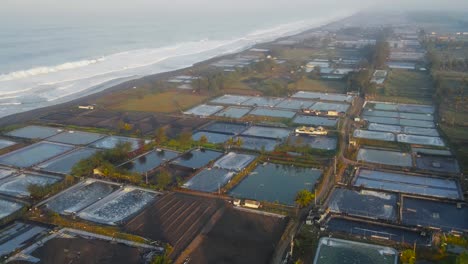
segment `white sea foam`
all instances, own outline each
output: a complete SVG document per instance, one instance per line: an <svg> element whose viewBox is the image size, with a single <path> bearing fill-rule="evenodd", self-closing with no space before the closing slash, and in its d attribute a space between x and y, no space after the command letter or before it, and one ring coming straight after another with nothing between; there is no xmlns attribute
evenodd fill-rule
<svg viewBox="0 0 468 264"><path fill-rule="evenodd" d="M239 38L224 40L213 40L205 39L198 41L180 43L164 47L152 49L140 49L117 53L97 58L64 63L59 65L22 70L0 75L0 117L37 108L51 105L71 100L97 92L127 80L134 79L142 76L175 70L191 66L195 63L218 56L238 52L248 48L258 43L271 41L278 38L299 33L307 29L321 25L348 15L348 14L340 14L311 21L302 21L283 25L268 29L258 30Z"/></svg>

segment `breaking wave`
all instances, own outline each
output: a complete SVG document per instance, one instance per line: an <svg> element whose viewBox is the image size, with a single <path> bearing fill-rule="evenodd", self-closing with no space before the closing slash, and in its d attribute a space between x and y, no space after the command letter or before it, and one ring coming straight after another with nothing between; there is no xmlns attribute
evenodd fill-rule
<svg viewBox="0 0 468 264"><path fill-rule="evenodd" d="M138 78L142 76L175 70L191 66L195 63L222 55L238 52L246 49L258 43L267 42L286 36L296 34L309 29L349 15L350 14L340 14L311 21L300 21L262 30L258 30L239 38L216 40L205 39L197 41L179 43L169 46L151 49L136 49L91 59L68 62L54 66L35 67L31 69L12 72L0 75L0 117L37 108L65 102L100 91L128 80Z"/></svg>

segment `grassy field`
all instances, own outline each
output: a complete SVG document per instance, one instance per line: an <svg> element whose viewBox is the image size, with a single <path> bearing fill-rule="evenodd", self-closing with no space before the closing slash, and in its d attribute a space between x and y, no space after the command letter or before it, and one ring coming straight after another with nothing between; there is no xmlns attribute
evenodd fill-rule
<svg viewBox="0 0 468 264"><path fill-rule="evenodd" d="M149 94L139 97L126 100L117 101L117 103L110 106L112 110L129 111L153 112L168 113L175 112L181 110L186 110L205 101L208 97L208 96L176 91L165 91L165 92Z"/></svg>
<svg viewBox="0 0 468 264"><path fill-rule="evenodd" d="M289 85L290 89L306 91L328 92L331 93L345 93L346 91L346 87L347 85L345 81L334 81L316 80L308 78L303 78L305 79L300 80L297 82Z"/></svg>
<svg viewBox="0 0 468 264"><path fill-rule="evenodd" d="M375 99L385 101L390 101L402 103L428 104L432 104L432 96L434 92L432 80L429 73L424 72L401 70L391 70L383 88L379 90Z"/></svg>

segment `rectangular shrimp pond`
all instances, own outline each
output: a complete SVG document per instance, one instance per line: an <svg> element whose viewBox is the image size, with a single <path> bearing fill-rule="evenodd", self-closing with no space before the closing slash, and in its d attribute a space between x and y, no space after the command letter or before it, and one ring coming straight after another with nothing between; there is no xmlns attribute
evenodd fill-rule
<svg viewBox="0 0 468 264"><path fill-rule="evenodd" d="M321 126L332 127L336 127L338 120L338 118L323 117L317 116L298 115L293 119L293 123L298 124L312 126Z"/></svg>
<svg viewBox="0 0 468 264"><path fill-rule="evenodd" d="M452 230L464 232L468 232L468 206L464 203L456 203L411 197L403 197L401 208L402 223L406 225L415 226L420 226L439 229L447 232Z"/></svg>
<svg viewBox="0 0 468 264"><path fill-rule="evenodd" d="M431 234L423 234L419 231L409 229L398 226L392 226L379 223L375 223L367 221L363 222L363 221L354 219L337 217L332 217L327 221L326 226L327 231L344 233L356 236L376 239L389 240L399 243L415 244L422 245L430 245L431 241Z"/></svg>
<svg viewBox="0 0 468 264"><path fill-rule="evenodd" d="M331 103L321 102L317 102L308 109L319 111L335 111L341 113L346 113L350 106L349 104L341 103Z"/></svg>
<svg viewBox="0 0 468 264"><path fill-rule="evenodd" d="M120 143L130 143L132 151L138 149L140 139L136 138L125 137L119 136L110 136L103 138L93 143L91 146L92 147L103 149L110 149L114 148Z"/></svg>
<svg viewBox="0 0 468 264"><path fill-rule="evenodd" d="M243 136L251 136L267 138L278 139L282 139L286 138L290 135L291 131L291 130L284 128L271 127L261 126L252 126L242 133Z"/></svg>
<svg viewBox="0 0 468 264"><path fill-rule="evenodd" d="M226 142L228 140L234 136L231 134L218 133L205 131L198 131L192 135L192 139L195 141L200 141L203 136L206 137L207 141L211 143L218 144Z"/></svg>
<svg viewBox="0 0 468 264"><path fill-rule="evenodd" d="M1 220L6 217L7 217L23 208L25 205L21 203L1 198L0 199L0 220Z"/></svg>
<svg viewBox="0 0 468 264"><path fill-rule="evenodd" d="M353 98L353 96L348 95L344 94L328 93L313 92L305 91L300 91L291 96L294 98L299 98L312 99L321 100L336 101L340 101L351 102Z"/></svg>
<svg viewBox="0 0 468 264"><path fill-rule="evenodd" d="M445 198L458 199L462 198L461 190L458 181L451 179L445 179L432 177L428 175L413 175L401 173L361 169L358 171L354 186L362 186L368 188L399 192L420 195L440 197Z"/></svg>
<svg viewBox="0 0 468 264"><path fill-rule="evenodd" d="M309 146L310 148L322 150L335 150L337 146L337 138L335 137L323 136L311 136L293 135L288 138L288 143L293 145L294 146Z"/></svg>
<svg viewBox="0 0 468 264"><path fill-rule="evenodd" d="M423 145L427 145L441 147L445 146L445 144L441 138L439 137L434 137L417 135L397 134L397 141L403 143L416 144Z"/></svg>
<svg viewBox="0 0 468 264"><path fill-rule="evenodd" d="M217 113L216 116L236 119L241 118L251 111L251 108L247 107L241 107L231 106Z"/></svg>
<svg viewBox="0 0 468 264"><path fill-rule="evenodd" d="M268 163L260 165L229 192L229 195L238 198L247 198L261 201L276 202L287 205L293 206L295 197L298 191L305 189L312 190L322 174L322 170L311 168L306 168Z"/></svg>
<svg viewBox="0 0 468 264"><path fill-rule="evenodd" d="M0 180L11 175L17 171L11 169L5 168L1 168L0 166Z"/></svg>
<svg viewBox="0 0 468 264"><path fill-rule="evenodd" d="M229 170L240 171L246 167L253 161L255 160L256 156L252 155L236 153L234 152L230 152L222 157L214 163L213 167L215 167Z"/></svg>
<svg viewBox="0 0 468 264"><path fill-rule="evenodd" d="M244 131L248 127L247 124L241 123L218 122L212 123L211 123L199 129L202 131L215 132L219 133L232 134L238 134Z"/></svg>
<svg viewBox="0 0 468 264"><path fill-rule="evenodd" d="M361 138L375 140L388 141L393 142L391 141L395 141L395 135L392 133L388 132L374 131L366 130L356 129L353 134L354 137L357 138Z"/></svg>
<svg viewBox="0 0 468 264"><path fill-rule="evenodd" d="M234 172L225 169L215 168L208 169L204 169L189 180L181 187L188 189L205 192L216 192L226 184L227 184L234 175Z"/></svg>
<svg viewBox="0 0 468 264"><path fill-rule="evenodd" d="M289 109L292 110L298 110L310 108L315 102L311 101L303 100L292 99L288 98L283 101L275 106L275 108Z"/></svg>
<svg viewBox="0 0 468 264"><path fill-rule="evenodd" d="M58 182L62 180L61 177L43 174L27 173L23 173L18 175L5 178L0 181L0 193L2 194L20 198L25 197L29 197L30 195L28 188L30 185L45 186L51 185Z"/></svg>
<svg viewBox="0 0 468 264"><path fill-rule="evenodd" d="M33 126L28 126L8 132L6 135L14 137L32 139L44 139L50 137L59 133L63 131L63 130L57 128L40 126L36 126L32 125Z"/></svg>
<svg viewBox="0 0 468 264"><path fill-rule="evenodd" d="M241 136L236 138L236 141L239 137L243 143L242 146L243 149L261 151L261 150L268 151L273 151L277 145L281 143L281 140L267 138L253 137L245 136Z"/></svg>
<svg viewBox="0 0 468 264"><path fill-rule="evenodd" d="M330 196L328 203L328 209L333 212L341 213L375 219L381 219L391 221L395 221L397 218L397 204L398 198L396 194L373 191L365 190L358 191L341 188L335 188Z"/></svg>
<svg viewBox="0 0 468 264"><path fill-rule="evenodd" d="M254 97L242 103L242 105L249 106L271 107L273 107L283 101L285 99L280 98L276 98L258 97Z"/></svg>
<svg viewBox="0 0 468 264"><path fill-rule="evenodd" d="M104 137L104 135L100 134L86 132L76 131L68 131L64 132L48 138L48 141L74 145L87 145L100 139Z"/></svg>
<svg viewBox="0 0 468 264"><path fill-rule="evenodd" d="M218 159L223 153L216 151L200 149L197 149L183 154L173 161L170 163L173 164L178 165L183 167L195 169L198 169L205 166L212 161Z"/></svg>
<svg viewBox="0 0 468 264"><path fill-rule="evenodd" d="M134 172L142 174L150 171L154 169L164 163L177 157L179 153L174 151L168 150L153 150L140 156L120 166L122 167L130 171L130 172Z"/></svg>
<svg viewBox="0 0 468 264"><path fill-rule="evenodd" d="M84 159L88 158L97 152L97 149L87 148L81 148L68 153L67 153L40 164L36 167L45 171L58 173L65 174L70 174L75 164Z"/></svg>
<svg viewBox="0 0 468 264"><path fill-rule="evenodd" d="M62 214L73 214L78 212L92 204L102 199L110 194L119 188L118 184L112 184L104 182L92 180L87 180L77 184L53 197L45 203L45 207L57 213Z"/></svg>
<svg viewBox="0 0 468 264"><path fill-rule="evenodd" d="M132 187L125 187L115 192L93 204L78 213L79 217L86 220L109 225L117 225L122 223L127 220L132 216L140 211L156 199L156 193L138 188Z"/></svg>
<svg viewBox="0 0 468 264"><path fill-rule="evenodd" d="M225 107L221 106L207 105L203 104L195 107L183 113L190 115L194 115L197 116L206 117L210 116L223 109Z"/></svg>
<svg viewBox="0 0 468 264"><path fill-rule="evenodd" d="M296 113L294 111L286 110L274 109L262 107L257 107L248 114L250 115L261 116L279 118L285 118L289 119L294 117Z"/></svg>
<svg viewBox="0 0 468 264"><path fill-rule="evenodd" d="M239 105L244 102L252 98L251 96L232 95L231 95L227 94L229 95L224 95L215 99L211 100L210 102L214 104L222 104L235 105Z"/></svg>
<svg viewBox="0 0 468 264"><path fill-rule="evenodd" d="M366 162L386 165L406 167L412 167L412 159L411 154L394 151L381 150L377 149L372 149L362 148L358 150L357 161L362 161Z"/></svg>
<svg viewBox="0 0 468 264"><path fill-rule="evenodd" d="M1 139L0 140L0 150L4 148L6 148L12 146L16 144L17 143L12 141Z"/></svg>
<svg viewBox="0 0 468 264"><path fill-rule="evenodd" d="M314 260L313 264L329 264L346 263L385 264L398 264L398 252L394 249L389 247L381 246L334 238L322 237L320 240Z"/></svg>
<svg viewBox="0 0 468 264"><path fill-rule="evenodd" d="M45 142L40 142L20 149L6 154L0 157L0 164L8 165L18 167L29 167L64 153L69 151L73 149L74 146L55 143Z"/></svg>
<svg viewBox="0 0 468 264"><path fill-rule="evenodd" d="M434 112L434 107L429 105L422 105L402 104L379 102L368 101L365 105L365 108L370 109L388 111L394 111L411 113L428 114L433 114Z"/></svg>

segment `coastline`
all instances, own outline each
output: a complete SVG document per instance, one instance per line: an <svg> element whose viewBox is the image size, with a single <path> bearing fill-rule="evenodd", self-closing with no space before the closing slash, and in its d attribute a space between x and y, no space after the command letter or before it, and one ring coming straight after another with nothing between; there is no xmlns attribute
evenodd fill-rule
<svg viewBox="0 0 468 264"><path fill-rule="evenodd" d="M15 124L27 123L37 119L49 112L57 111L61 109L66 109L79 104L85 104L108 94L125 90L140 86L147 82L153 82L168 79L171 77L176 76L196 66L206 66L218 60L235 56L249 49L262 45L266 45L285 39L296 36L301 36L332 24L338 23L355 15L354 13L329 22L319 26L309 28L299 33L280 37L272 41L259 43L234 53L221 55L195 63L191 66L175 70L148 75L125 81L121 83L104 88L100 91L64 102L44 107L42 107L6 116L0 118L0 126L9 126ZM107 85L104 83L97 86Z"/></svg>

